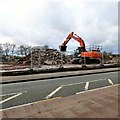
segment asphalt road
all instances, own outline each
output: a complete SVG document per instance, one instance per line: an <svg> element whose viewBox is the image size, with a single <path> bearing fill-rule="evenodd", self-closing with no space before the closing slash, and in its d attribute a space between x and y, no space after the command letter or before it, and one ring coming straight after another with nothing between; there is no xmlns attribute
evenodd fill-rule
<svg viewBox="0 0 120 120"><path fill-rule="evenodd" d="M80 76L68 77L62 78L50 79L39 81L34 81L30 82L6 84L2 85L2 93L0 96L3 99L0 101L0 105L2 105L2 109L25 104L51 98L58 97L63 97L80 93L88 90L97 89L103 87L109 86L111 85L118 84L118 72L108 72L110 73L105 73L88 75Z"/></svg>

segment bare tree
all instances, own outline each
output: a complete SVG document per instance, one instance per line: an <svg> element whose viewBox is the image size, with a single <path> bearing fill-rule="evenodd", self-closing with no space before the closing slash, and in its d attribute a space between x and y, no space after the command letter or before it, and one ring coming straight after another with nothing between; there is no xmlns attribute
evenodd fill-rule
<svg viewBox="0 0 120 120"><path fill-rule="evenodd" d="M24 54L25 56L29 54L30 54L31 50L31 46L22 45L18 48L19 50L19 51L23 58Z"/></svg>
<svg viewBox="0 0 120 120"><path fill-rule="evenodd" d="M24 52L24 46L22 45L18 48L20 52L20 53L22 56L23 58Z"/></svg>
<svg viewBox="0 0 120 120"><path fill-rule="evenodd" d="M29 54L30 54L31 50L31 47L29 46L24 46L24 50L25 56Z"/></svg>
<svg viewBox="0 0 120 120"><path fill-rule="evenodd" d="M2 56L4 51L3 52L3 47L1 43L0 46L0 58Z"/></svg>
<svg viewBox="0 0 120 120"><path fill-rule="evenodd" d="M8 55L10 51L10 43L7 43L3 44L4 51L6 56L8 56Z"/></svg>
<svg viewBox="0 0 120 120"><path fill-rule="evenodd" d="M16 45L15 44L11 44L11 48L12 56L13 56Z"/></svg>

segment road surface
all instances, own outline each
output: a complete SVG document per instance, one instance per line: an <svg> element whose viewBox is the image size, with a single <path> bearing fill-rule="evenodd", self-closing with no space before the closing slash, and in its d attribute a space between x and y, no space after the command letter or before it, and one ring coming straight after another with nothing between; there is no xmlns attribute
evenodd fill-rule
<svg viewBox="0 0 120 120"><path fill-rule="evenodd" d="M80 76L68 77L62 78L50 79L39 81L26 82L7 84L2 85L2 95L0 95L1 98L2 96L2 100L0 102L1 106L2 104L2 109L8 108L10 107L17 106L29 103L38 101L52 98L57 97L63 97L72 95L77 94L81 93L79 92L84 92L84 91L97 89L102 87L106 87L111 85L118 84L118 72L110 72L108 73L96 74Z"/></svg>

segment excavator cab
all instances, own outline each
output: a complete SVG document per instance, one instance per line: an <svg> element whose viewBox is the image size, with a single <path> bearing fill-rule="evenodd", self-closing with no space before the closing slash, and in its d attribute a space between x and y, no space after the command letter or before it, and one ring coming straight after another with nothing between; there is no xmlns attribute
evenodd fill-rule
<svg viewBox="0 0 120 120"><path fill-rule="evenodd" d="M79 47L75 50L74 51L74 57L80 57L81 52L83 52L83 49L80 47Z"/></svg>

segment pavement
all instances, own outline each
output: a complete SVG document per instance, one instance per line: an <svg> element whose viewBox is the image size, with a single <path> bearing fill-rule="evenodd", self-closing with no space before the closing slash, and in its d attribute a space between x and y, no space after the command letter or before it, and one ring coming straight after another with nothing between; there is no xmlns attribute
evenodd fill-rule
<svg viewBox="0 0 120 120"><path fill-rule="evenodd" d="M111 86L103 88L101 88L96 90L88 91L71 96L62 98L51 99L42 101L40 101L33 103L16 107L2 110L2 112L1 110L2 118L118 118L120 114L118 110L118 101L120 101L120 99L118 96L118 87L120 87L120 85L111 85Z"/></svg>
<svg viewBox="0 0 120 120"><path fill-rule="evenodd" d="M43 80L47 79L60 78L67 77L78 76L92 74L102 73L109 72L118 71L120 70L117 66L117 68L107 68L101 69L85 70L69 71L63 72L47 73L43 73L28 75L11 76L2 76L2 82L1 80L0 84L5 84L14 83L23 82L32 81Z"/></svg>

